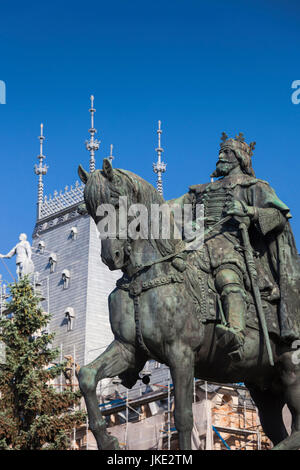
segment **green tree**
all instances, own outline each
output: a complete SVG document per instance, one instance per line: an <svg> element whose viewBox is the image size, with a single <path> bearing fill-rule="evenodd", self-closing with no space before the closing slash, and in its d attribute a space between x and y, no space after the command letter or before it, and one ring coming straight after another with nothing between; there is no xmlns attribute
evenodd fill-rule
<svg viewBox="0 0 300 470"><path fill-rule="evenodd" d="M67 449L70 445L70 437L73 427L83 423L85 416L83 412L73 410L80 401L80 392L69 390L59 391L50 383L65 371L66 363L55 363L59 353L57 349L50 348L55 334L50 334L45 330L51 317L40 309L40 299L35 293L27 277L10 286L10 292L11 296L6 309L10 314L0 318L0 340L6 345L6 362L0 366L0 449L26 450L57 449Z"/></svg>

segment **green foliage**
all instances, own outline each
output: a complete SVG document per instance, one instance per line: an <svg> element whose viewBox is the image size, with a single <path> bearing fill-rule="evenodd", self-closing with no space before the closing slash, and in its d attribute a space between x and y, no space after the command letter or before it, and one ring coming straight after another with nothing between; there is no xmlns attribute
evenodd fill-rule
<svg viewBox="0 0 300 470"><path fill-rule="evenodd" d="M67 449L70 445L70 437L73 427L83 423L85 419L85 413L72 410L80 401L80 392L68 390L58 392L51 382L59 377L66 367L65 363L59 364L55 363L59 353L58 349L52 349L51 345L54 335L47 333L46 329L51 316L42 311L39 305L39 299L35 293L27 277L10 286L11 298L7 310L12 314L7 317L0 318L0 340L6 344L6 363L0 366L0 450L10 450Z"/></svg>

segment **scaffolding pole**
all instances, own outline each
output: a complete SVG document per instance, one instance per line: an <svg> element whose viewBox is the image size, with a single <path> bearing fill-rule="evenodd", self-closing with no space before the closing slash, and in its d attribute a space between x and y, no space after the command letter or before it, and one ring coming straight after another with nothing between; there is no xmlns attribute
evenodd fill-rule
<svg viewBox="0 0 300 470"><path fill-rule="evenodd" d="M74 385L74 391L72 386L71 388L72 392L75 391L76 370L75 366L76 358L76 347L74 343L73 348L73 376L72 380ZM76 428L74 425L73 430L73 448L75 451L76 447ZM75 403L73 404L73 408L74 414L76 410Z"/></svg>
<svg viewBox="0 0 300 470"><path fill-rule="evenodd" d="M60 392L61 394L63 390L62 377L62 370L60 373ZM62 359L63 353L62 354L63 348L62 342L60 345L60 364L62 363Z"/></svg>
<svg viewBox="0 0 300 470"><path fill-rule="evenodd" d="M128 430L128 424L129 412L129 408L128 404L129 404L128 394L128 390L126 390L126 422L125 439L125 448L127 448L127 444Z"/></svg>
<svg viewBox="0 0 300 470"><path fill-rule="evenodd" d="M170 375L170 370L168 370L168 412L167 410L168 418L168 450L170 450L171 446L171 393L170 384L171 380Z"/></svg>
<svg viewBox="0 0 300 470"><path fill-rule="evenodd" d="M88 417L86 417L86 450L89 450L88 441L89 426L88 421Z"/></svg>

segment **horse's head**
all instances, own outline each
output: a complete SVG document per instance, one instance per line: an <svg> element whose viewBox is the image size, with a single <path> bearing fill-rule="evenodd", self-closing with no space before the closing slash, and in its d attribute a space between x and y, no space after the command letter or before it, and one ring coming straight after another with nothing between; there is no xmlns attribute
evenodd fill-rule
<svg viewBox="0 0 300 470"><path fill-rule="evenodd" d="M90 174L81 167L81 164L78 169L78 173L81 180L85 185L84 196L86 209L88 213L94 220L100 233L102 239L101 248L101 257L103 261L111 270L122 269L127 260L126 257L126 246L123 240L119 240L117 233L113 234L109 234L109 238L106 239L99 229L101 222L105 219L106 211L98 210L101 208L108 208L108 205L115 210L116 216L118 215L119 201L120 197L126 195L128 191L118 171L113 169L109 159L104 159L102 170L96 170Z"/></svg>
<svg viewBox="0 0 300 470"><path fill-rule="evenodd" d="M151 214L151 204L161 204L165 201L155 188L149 183L133 173L125 170L113 169L109 159L104 159L102 169L88 174L80 165L78 171L81 181L85 184L84 197L87 211L94 220L99 230L102 241L101 256L104 263L112 270L121 269L125 271L128 265L141 264L141 251L143 256L148 248L164 255L172 252L175 249L171 240L150 240ZM146 224L148 229L149 237L144 237L143 242L147 239L147 243L137 245L140 237L133 239L127 229L129 224L136 218L129 209L137 206L146 208ZM115 226L112 222L113 229L108 229L103 234L103 228L112 212L115 217ZM126 235L124 237L124 227Z"/></svg>

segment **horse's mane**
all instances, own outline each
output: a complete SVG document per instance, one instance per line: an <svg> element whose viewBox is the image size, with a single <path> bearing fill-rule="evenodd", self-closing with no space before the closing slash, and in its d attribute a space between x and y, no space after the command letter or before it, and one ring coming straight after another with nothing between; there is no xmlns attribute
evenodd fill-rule
<svg viewBox="0 0 300 470"><path fill-rule="evenodd" d="M148 225L150 229L151 204L156 204L160 205L165 203L165 201L159 192L148 182L139 176L127 170L119 169L113 169L113 177L110 181L103 170L97 170L90 174L89 178L85 187L84 193L85 201L88 212L95 220L97 209L100 204L107 203L117 204L119 197L124 196L128 197L129 204L142 204L148 209ZM176 250L177 239L165 239L161 238L155 239L151 239L149 229L149 242L156 246L162 256L165 256L172 253ZM171 225L173 222L173 217L171 214Z"/></svg>

